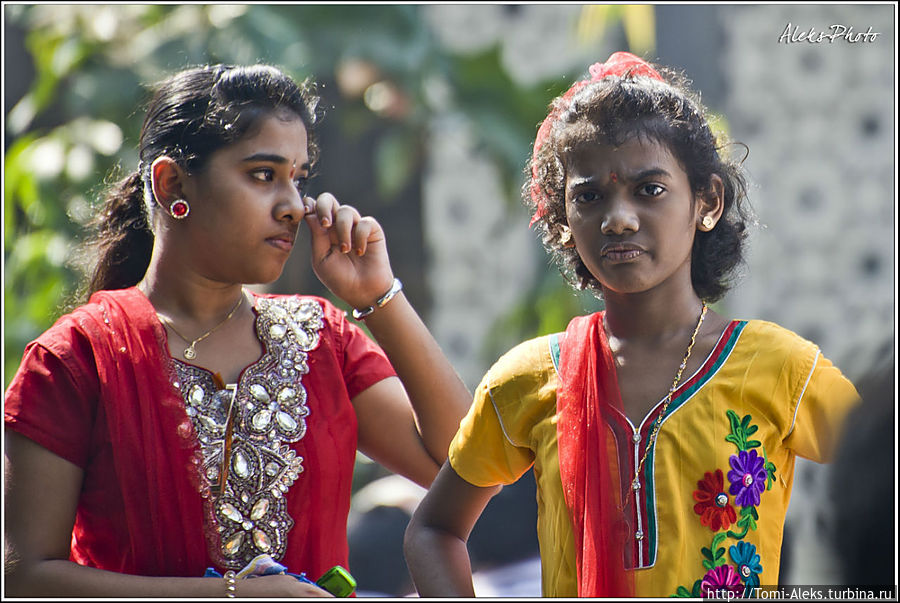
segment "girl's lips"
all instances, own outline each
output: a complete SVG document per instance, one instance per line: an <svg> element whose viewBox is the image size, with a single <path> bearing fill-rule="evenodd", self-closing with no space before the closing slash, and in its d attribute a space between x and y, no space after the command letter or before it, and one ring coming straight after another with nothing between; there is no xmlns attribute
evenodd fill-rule
<svg viewBox="0 0 900 603"><path fill-rule="evenodd" d="M636 249L625 249L621 250L610 250L603 254L604 258L611 261L627 261L636 258L644 253L642 250Z"/></svg>
<svg viewBox="0 0 900 603"><path fill-rule="evenodd" d="M283 251L289 252L293 246L293 240L289 239L281 238L271 238L266 240L270 244L274 246Z"/></svg>
<svg viewBox="0 0 900 603"><path fill-rule="evenodd" d="M606 244L601 250L601 257L607 260L615 262L619 262L632 260L644 254L645 250L638 246L633 244Z"/></svg>

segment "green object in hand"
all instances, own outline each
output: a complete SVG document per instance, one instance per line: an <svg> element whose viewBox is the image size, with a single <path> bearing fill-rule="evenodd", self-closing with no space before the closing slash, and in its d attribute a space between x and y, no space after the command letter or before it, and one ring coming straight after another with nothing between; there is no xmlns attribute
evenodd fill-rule
<svg viewBox="0 0 900 603"><path fill-rule="evenodd" d="M357 585L356 581L350 573L344 568L338 565L325 572L315 583L320 587L329 592L336 597L347 597L354 592Z"/></svg>

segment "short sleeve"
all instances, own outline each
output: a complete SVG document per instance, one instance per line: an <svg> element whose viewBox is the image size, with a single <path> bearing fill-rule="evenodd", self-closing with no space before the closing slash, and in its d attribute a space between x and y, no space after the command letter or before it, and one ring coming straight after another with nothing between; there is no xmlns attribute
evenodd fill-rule
<svg viewBox="0 0 900 603"><path fill-rule="evenodd" d="M551 419L555 414L555 381L546 338L540 338L521 344L503 356L488 372L476 390L473 402L450 446L449 461L455 472L471 484L482 487L514 483L535 463L537 442L533 436L536 426Z"/></svg>
<svg viewBox="0 0 900 603"><path fill-rule="evenodd" d="M5 427L26 437L55 454L83 468L87 465L91 454L92 434L96 416L99 385L95 366L89 345L76 339L72 341L33 342L26 348L21 364L5 394L4 409Z"/></svg>
<svg viewBox="0 0 900 603"><path fill-rule="evenodd" d="M784 443L798 455L816 462L829 462L841 437L841 431L848 413L859 401L858 393L853 385L833 363L816 350L811 368L803 374L797 386L796 401L792 424Z"/></svg>
<svg viewBox="0 0 900 603"><path fill-rule="evenodd" d="M384 351L359 327L351 323L345 318L344 314L335 308L334 313L334 319L337 323L340 342L342 369L344 379L348 393L351 399L376 383L386 378L397 375Z"/></svg>

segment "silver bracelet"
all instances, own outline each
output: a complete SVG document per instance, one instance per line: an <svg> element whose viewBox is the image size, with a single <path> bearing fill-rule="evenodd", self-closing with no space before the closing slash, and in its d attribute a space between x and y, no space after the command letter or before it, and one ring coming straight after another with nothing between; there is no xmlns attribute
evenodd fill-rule
<svg viewBox="0 0 900 603"><path fill-rule="evenodd" d="M352 309L352 317L357 320L361 320L371 314L377 307L379 308L384 306L398 293L402 290L402 283L398 278L394 278L391 286L389 290L375 302L375 305L362 309Z"/></svg>
<svg viewBox="0 0 900 603"><path fill-rule="evenodd" d="M226 584L226 598L236 598L236 575L234 571L230 570L225 572L224 577Z"/></svg>

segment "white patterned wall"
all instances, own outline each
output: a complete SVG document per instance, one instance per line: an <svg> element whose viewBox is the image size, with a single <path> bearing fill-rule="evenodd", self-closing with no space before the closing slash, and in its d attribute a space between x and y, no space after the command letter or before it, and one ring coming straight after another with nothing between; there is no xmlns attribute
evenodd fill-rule
<svg viewBox="0 0 900 603"><path fill-rule="evenodd" d="M721 65L730 89L726 115L731 123L733 136L749 145L748 165L754 186L750 196L763 228L753 234L748 277L728 299L729 310L736 314L773 320L816 341L828 356L854 376L864 369L874 344L893 334L895 273L894 216L896 201L894 95L895 82L893 8L888 6L814 5L765 5L727 8L722 13L727 42ZM806 30L824 31L834 24L881 33L873 43L838 41L783 43L778 42L788 23Z"/></svg>

